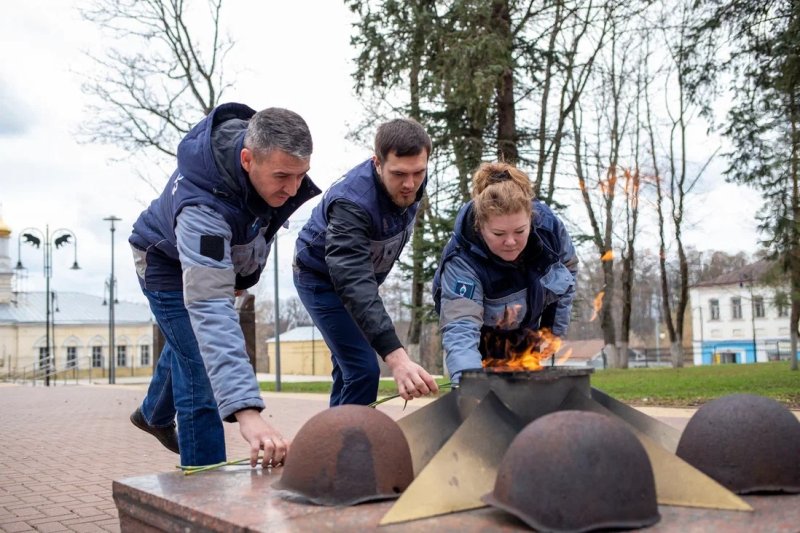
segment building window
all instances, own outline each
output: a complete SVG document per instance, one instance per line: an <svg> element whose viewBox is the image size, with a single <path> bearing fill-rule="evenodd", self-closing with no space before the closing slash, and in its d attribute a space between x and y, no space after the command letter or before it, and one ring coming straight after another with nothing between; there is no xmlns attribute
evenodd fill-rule
<svg viewBox="0 0 800 533"><path fill-rule="evenodd" d="M102 346L92 346L91 350L92 356L92 368L103 368L103 361Z"/></svg>
<svg viewBox="0 0 800 533"><path fill-rule="evenodd" d="M712 299L709 301L710 311L710 320L720 320L720 314L719 299Z"/></svg>
<svg viewBox="0 0 800 533"><path fill-rule="evenodd" d="M123 367L127 366L127 346L122 345L117 347L117 356L116 365L119 367Z"/></svg>
<svg viewBox="0 0 800 533"><path fill-rule="evenodd" d="M140 345L140 366L150 366L150 345Z"/></svg>
<svg viewBox="0 0 800 533"><path fill-rule="evenodd" d="M741 297L735 297L731 298L732 316L733 319L742 319L742 314Z"/></svg>
<svg viewBox="0 0 800 533"><path fill-rule="evenodd" d="M68 346L66 354L66 368L73 368L77 366L77 348L73 346Z"/></svg>
<svg viewBox="0 0 800 533"><path fill-rule="evenodd" d="M38 360L40 369L47 368L49 359L48 354L48 349L40 346L39 351L39 356Z"/></svg>
<svg viewBox="0 0 800 533"><path fill-rule="evenodd" d="M764 300L762 296L757 296L753 298L753 311L756 318L765 318L765 313Z"/></svg>
<svg viewBox="0 0 800 533"><path fill-rule="evenodd" d="M778 317L782 318L790 316L789 315L789 306L785 304L778 304L777 307Z"/></svg>

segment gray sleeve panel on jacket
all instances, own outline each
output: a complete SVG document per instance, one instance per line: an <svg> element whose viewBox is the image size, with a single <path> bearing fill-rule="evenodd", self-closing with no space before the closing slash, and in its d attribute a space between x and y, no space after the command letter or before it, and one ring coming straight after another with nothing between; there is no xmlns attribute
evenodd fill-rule
<svg viewBox="0 0 800 533"><path fill-rule="evenodd" d="M234 413L245 408L263 410L264 405L245 347L244 339L234 305L234 273L230 255L231 230L222 215L205 206L191 206L183 209L177 218L176 227L177 247L184 274L184 299L222 420L235 421ZM221 237L225 248L220 260L201 253L201 236Z"/></svg>
<svg viewBox="0 0 800 533"><path fill-rule="evenodd" d="M382 357L402 346L391 320L379 295L378 287L370 254L370 235L371 221L367 213L353 203L346 200L336 200L328 209L328 224L326 233L325 258L333 285L343 304L363 333L374 350Z"/></svg>
<svg viewBox="0 0 800 533"><path fill-rule="evenodd" d="M463 259L457 256L446 262L442 270L441 285L441 302L440 325L447 369L453 383L459 383L462 370L481 367L481 355L478 350L484 310L483 302L484 296L480 280L470 265Z"/></svg>
<svg viewBox="0 0 800 533"><path fill-rule="evenodd" d="M186 304L199 300L222 299L228 297L231 293L231 288L235 283L235 275L232 269L223 269L196 266L183 269L183 277L184 299Z"/></svg>
<svg viewBox="0 0 800 533"><path fill-rule="evenodd" d="M557 223L556 228L561 244L561 248L558 252L560 261L568 270L572 276L572 283L567 291L559 298L555 314L553 325L553 332L555 335L562 336L566 334L568 329L571 317L571 311L576 291L578 264L578 258L570 236L566 228L560 219L556 218Z"/></svg>

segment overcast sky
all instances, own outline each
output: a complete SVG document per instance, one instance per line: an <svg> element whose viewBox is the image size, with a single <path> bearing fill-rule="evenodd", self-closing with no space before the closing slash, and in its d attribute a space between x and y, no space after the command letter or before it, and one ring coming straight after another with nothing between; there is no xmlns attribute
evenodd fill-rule
<svg viewBox="0 0 800 533"><path fill-rule="evenodd" d="M130 161L111 162L121 154L111 147L78 144L74 133L84 115L86 100L80 90L81 74L91 67L83 51L103 52L103 42L94 26L81 20L76 8L81 2L64 0L30 0L4 3L0 26L0 204L4 221L12 228L12 262L17 261L17 235L25 228L68 228L77 234L79 271L68 270L74 256L71 248L54 251L53 290L74 290L101 296L110 271L111 240L108 223L102 219L112 214L121 218L115 237L116 273L120 300L144 301L137 284L127 240L131 224L154 195L150 187L137 177ZM226 101L241 101L256 109L272 106L286 107L300 113L310 125L315 147L310 175L323 189L344 172L371 154L366 147L353 145L345 139L349 127L358 122L362 109L352 91L353 51L349 44L352 16L339 0L239 0L226 3L224 10L225 28L237 43L230 53L228 70L237 82L226 94ZM731 252L756 250L755 217L760 202L755 192L725 184L719 175L722 162L710 168L714 174L692 201L691 226L686 240L701 249L719 249ZM43 290L42 252L24 245L21 257L29 272L17 285L21 290ZM281 298L293 295L290 264L296 230L280 236L279 262ZM316 203L313 199L293 217L293 227L299 226ZM705 145L713 146L714 140L701 139L694 147L700 160ZM264 288L272 292L273 261L271 257Z"/></svg>

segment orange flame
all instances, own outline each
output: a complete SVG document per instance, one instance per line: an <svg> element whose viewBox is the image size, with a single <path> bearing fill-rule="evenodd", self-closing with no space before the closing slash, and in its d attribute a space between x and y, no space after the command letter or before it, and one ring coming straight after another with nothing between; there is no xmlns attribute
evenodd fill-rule
<svg viewBox="0 0 800 533"><path fill-rule="evenodd" d="M593 314L591 318L590 317L590 322L596 319L603 305L604 291L600 291L594 299L593 306Z"/></svg>
<svg viewBox="0 0 800 533"><path fill-rule="evenodd" d="M609 249L601 256L601 262L610 261L614 259L614 254L613 250Z"/></svg>
<svg viewBox="0 0 800 533"><path fill-rule="evenodd" d="M523 341L512 343L507 340L502 340L494 346L500 345L501 349L491 350L497 357L488 357L482 361L483 367L499 370L517 371L521 370L536 371L542 370L544 362L552 357L560 350L562 342L561 338L555 335L547 328L543 328L537 331L527 330L523 332ZM564 361L572 354L570 349L559 361Z"/></svg>

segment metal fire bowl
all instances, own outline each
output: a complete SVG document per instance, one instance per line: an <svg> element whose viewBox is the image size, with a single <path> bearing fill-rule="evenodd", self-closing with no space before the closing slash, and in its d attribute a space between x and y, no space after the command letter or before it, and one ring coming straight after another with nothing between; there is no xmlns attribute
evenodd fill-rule
<svg viewBox="0 0 800 533"><path fill-rule="evenodd" d="M551 366L538 371L510 371L504 370L496 371L490 368L462 371L458 401L458 407L462 420L466 418L489 391L493 391L501 401L507 407L525 424L530 422L544 415L558 410L571 391L575 390L586 397L591 399L591 388L589 376L593 373L593 369Z"/></svg>

